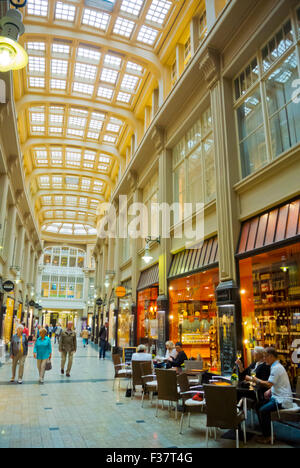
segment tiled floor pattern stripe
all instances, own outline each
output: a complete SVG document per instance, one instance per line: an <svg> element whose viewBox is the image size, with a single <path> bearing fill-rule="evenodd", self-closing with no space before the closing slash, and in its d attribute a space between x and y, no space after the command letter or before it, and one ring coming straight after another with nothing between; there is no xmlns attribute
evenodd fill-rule
<svg viewBox="0 0 300 468"><path fill-rule="evenodd" d="M80 341L70 377L61 376L58 345L53 345L53 369L46 373L44 385L38 384L36 364L32 356L32 348L26 361L23 385L8 383L11 376L11 367L9 362L0 368L0 448L129 448L205 447L205 416L192 415L192 427L188 429L186 421L183 435L179 434L180 413L176 422L173 411L171 417L167 410L159 410L159 417L155 418L155 410L147 399L142 409L140 395L131 400L125 397L126 381L121 381L121 389L112 391L113 377L113 366L110 359L99 361L96 346L90 345L84 349ZM209 448L234 447L235 441L222 439L219 431L217 441L210 440ZM257 447L254 442L249 441L247 448ZM275 446L283 447L287 445L280 443Z"/></svg>

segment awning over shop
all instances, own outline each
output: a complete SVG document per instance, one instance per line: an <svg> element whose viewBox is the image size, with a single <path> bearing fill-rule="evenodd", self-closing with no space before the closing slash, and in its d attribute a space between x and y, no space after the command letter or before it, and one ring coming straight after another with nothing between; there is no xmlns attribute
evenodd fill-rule
<svg viewBox="0 0 300 468"><path fill-rule="evenodd" d="M138 291L144 289L153 285L158 284L159 280L159 266L160 265L156 264L146 270L142 271L140 276L137 288Z"/></svg>
<svg viewBox="0 0 300 468"><path fill-rule="evenodd" d="M195 272L212 265L217 264L218 260L218 241L216 236L212 238L204 241L199 248L193 249L187 249L174 255L171 265L168 278L178 277L177 276Z"/></svg>
<svg viewBox="0 0 300 468"><path fill-rule="evenodd" d="M277 208L276 208L245 222L242 226L240 238L237 255L244 255L255 250L265 248L272 245L281 243L285 241L291 240L295 237L300 236L300 199Z"/></svg>

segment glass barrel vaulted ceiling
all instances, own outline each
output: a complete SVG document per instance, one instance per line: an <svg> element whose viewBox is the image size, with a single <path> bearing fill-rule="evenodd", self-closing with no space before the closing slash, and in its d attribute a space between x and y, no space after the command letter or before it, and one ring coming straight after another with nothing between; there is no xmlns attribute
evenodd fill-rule
<svg viewBox="0 0 300 468"><path fill-rule="evenodd" d="M26 31L21 40L29 55L28 67L14 74L14 90L18 120L18 128L23 156L27 187L30 193L42 234L62 235L95 236L97 208L102 201L108 201L119 174L120 167L124 168L127 147L136 128L141 122L138 112L143 99L145 105L165 72L159 54L185 1L168 0L75 0L71 1L41 0L28 0L23 12Z"/></svg>

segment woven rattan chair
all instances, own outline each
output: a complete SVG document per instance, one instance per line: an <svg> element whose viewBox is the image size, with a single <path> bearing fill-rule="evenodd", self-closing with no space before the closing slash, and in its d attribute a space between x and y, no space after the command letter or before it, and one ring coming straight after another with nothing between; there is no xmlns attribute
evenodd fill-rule
<svg viewBox="0 0 300 468"><path fill-rule="evenodd" d="M140 364L141 368L141 377L143 384L142 402L142 406L143 408L144 397L147 392L151 395L151 403L153 399L153 393L158 391L157 390L157 385L156 374L153 373L152 364L151 360Z"/></svg>
<svg viewBox="0 0 300 468"><path fill-rule="evenodd" d="M177 373L171 370L163 369L156 369L157 385L157 391L158 393L156 411L156 418L158 415L158 409L159 401L169 401L169 410L171 402L176 402L175 412L175 416L177 420L177 404L181 397L177 382Z"/></svg>
<svg viewBox="0 0 300 468"><path fill-rule="evenodd" d="M178 376L178 384L180 388L180 393L183 403L183 409L180 424L180 434L182 434L183 422L184 416L187 411L188 417L188 427L190 427L190 417L192 413L195 414L203 413L205 406L205 400L201 401L193 400L192 397L198 393L204 394L203 387L200 385L191 387L188 377L185 373Z"/></svg>
<svg viewBox="0 0 300 468"><path fill-rule="evenodd" d="M132 389L131 397L132 399L136 391L136 387L139 386L143 386L142 371L141 364L145 364L149 363L152 364L151 361L142 361L134 360L131 362L132 368L132 377L131 375ZM149 372L152 373L152 372L153 371Z"/></svg>
<svg viewBox="0 0 300 468"><path fill-rule="evenodd" d="M207 421L206 442L208 448L208 444L209 428L234 429L236 433L236 447L239 448L239 425L242 424L244 437L244 443L246 443L246 437L245 414L244 408L242 406L243 401L242 399L238 406L237 401L237 389L233 386L218 386L211 384L213 385L204 385L204 389L206 406Z"/></svg>
<svg viewBox="0 0 300 468"><path fill-rule="evenodd" d="M125 363L122 363L121 355L117 354L112 354L112 358L115 372L113 384L113 392L116 379L119 379L119 389L120 387L120 379L123 378L130 379L131 375L131 369L127 367Z"/></svg>

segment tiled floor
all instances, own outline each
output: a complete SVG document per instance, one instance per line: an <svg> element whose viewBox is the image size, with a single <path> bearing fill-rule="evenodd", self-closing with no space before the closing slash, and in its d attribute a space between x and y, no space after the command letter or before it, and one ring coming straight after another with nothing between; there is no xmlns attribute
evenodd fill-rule
<svg viewBox="0 0 300 468"><path fill-rule="evenodd" d="M183 435L179 434L180 413L176 422L173 411L171 417L166 409L159 411L159 417L155 418L155 410L147 400L141 409L140 394L131 400L125 397L126 381L121 381L121 390L112 391L113 377L113 366L111 360L99 361L96 346L90 345L85 350L80 341L79 348L75 357L70 379L60 374L60 357L57 344L53 346L53 369L46 374L44 386L38 383L36 364L32 356L32 347L26 362L23 386L9 383L11 369L10 362L0 368L0 448L70 448L74 447L79 448L99 447L108 448L166 448L171 447L188 448L205 447L205 416L193 415L191 421L192 427L188 429L186 421ZM209 447L216 448L236 446L234 440L221 439L222 433L218 432L217 441L210 440ZM248 448L258 447L251 439L247 444ZM280 442L276 447L289 447Z"/></svg>

